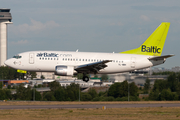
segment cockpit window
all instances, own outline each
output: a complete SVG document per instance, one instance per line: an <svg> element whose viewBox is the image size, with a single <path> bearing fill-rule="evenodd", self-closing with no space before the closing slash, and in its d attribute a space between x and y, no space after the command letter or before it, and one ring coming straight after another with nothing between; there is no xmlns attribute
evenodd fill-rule
<svg viewBox="0 0 180 120"><path fill-rule="evenodd" d="M18 59L22 58L22 56L16 55L12 57Z"/></svg>

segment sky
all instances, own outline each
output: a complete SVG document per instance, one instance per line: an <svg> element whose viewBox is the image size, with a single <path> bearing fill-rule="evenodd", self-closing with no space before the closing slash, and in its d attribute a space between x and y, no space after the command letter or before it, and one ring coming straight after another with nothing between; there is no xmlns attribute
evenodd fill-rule
<svg viewBox="0 0 180 120"><path fill-rule="evenodd" d="M162 55L175 54L175 56L166 60L165 64L160 65L156 67L173 68L171 67L180 66L179 62L180 58L180 20L180 1L178 0L140 0L69 0L7 0L0 0L1 3L0 8L7 8L11 9L12 19L13 24L8 24L8 58L10 58L14 55L22 52L38 50L74 51L78 50L82 52L107 52L109 53L114 52L116 53L136 48L140 46L162 22L169 22L171 23L164 47Z"/></svg>

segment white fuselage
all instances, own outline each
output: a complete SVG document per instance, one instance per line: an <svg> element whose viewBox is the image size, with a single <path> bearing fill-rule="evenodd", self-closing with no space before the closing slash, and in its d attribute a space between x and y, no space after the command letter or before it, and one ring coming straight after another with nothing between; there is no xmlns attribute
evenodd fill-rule
<svg viewBox="0 0 180 120"><path fill-rule="evenodd" d="M147 59L153 56L139 55L130 54L110 53L103 53L83 52L78 52L58 51L29 51L31 52L26 52L18 54L17 56L6 61L5 64L13 68L23 70L29 71L46 72L55 72L55 67L59 65L70 66L74 68L78 66L87 64L101 61L106 60L111 60L113 61L105 64L108 66L103 69L102 69L97 73L104 74L118 73L136 70L145 68L164 63L164 60L158 61L151 61Z"/></svg>

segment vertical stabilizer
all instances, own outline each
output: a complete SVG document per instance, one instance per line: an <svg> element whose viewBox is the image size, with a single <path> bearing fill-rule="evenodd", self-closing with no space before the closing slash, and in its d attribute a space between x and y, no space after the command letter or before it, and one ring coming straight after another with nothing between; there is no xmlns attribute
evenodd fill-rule
<svg viewBox="0 0 180 120"><path fill-rule="evenodd" d="M150 35L142 45L138 48L127 51L122 52L120 53L127 54L137 54L142 55L157 56L161 56L162 50L163 52L163 48L166 38L166 37L168 33L168 31L170 24L169 22L162 22L160 26Z"/></svg>

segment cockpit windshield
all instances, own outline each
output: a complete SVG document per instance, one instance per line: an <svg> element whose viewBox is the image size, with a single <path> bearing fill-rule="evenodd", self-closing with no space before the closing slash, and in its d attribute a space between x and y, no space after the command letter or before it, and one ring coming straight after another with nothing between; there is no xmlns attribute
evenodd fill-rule
<svg viewBox="0 0 180 120"><path fill-rule="evenodd" d="M16 55L12 57L18 59L22 58L22 56Z"/></svg>

